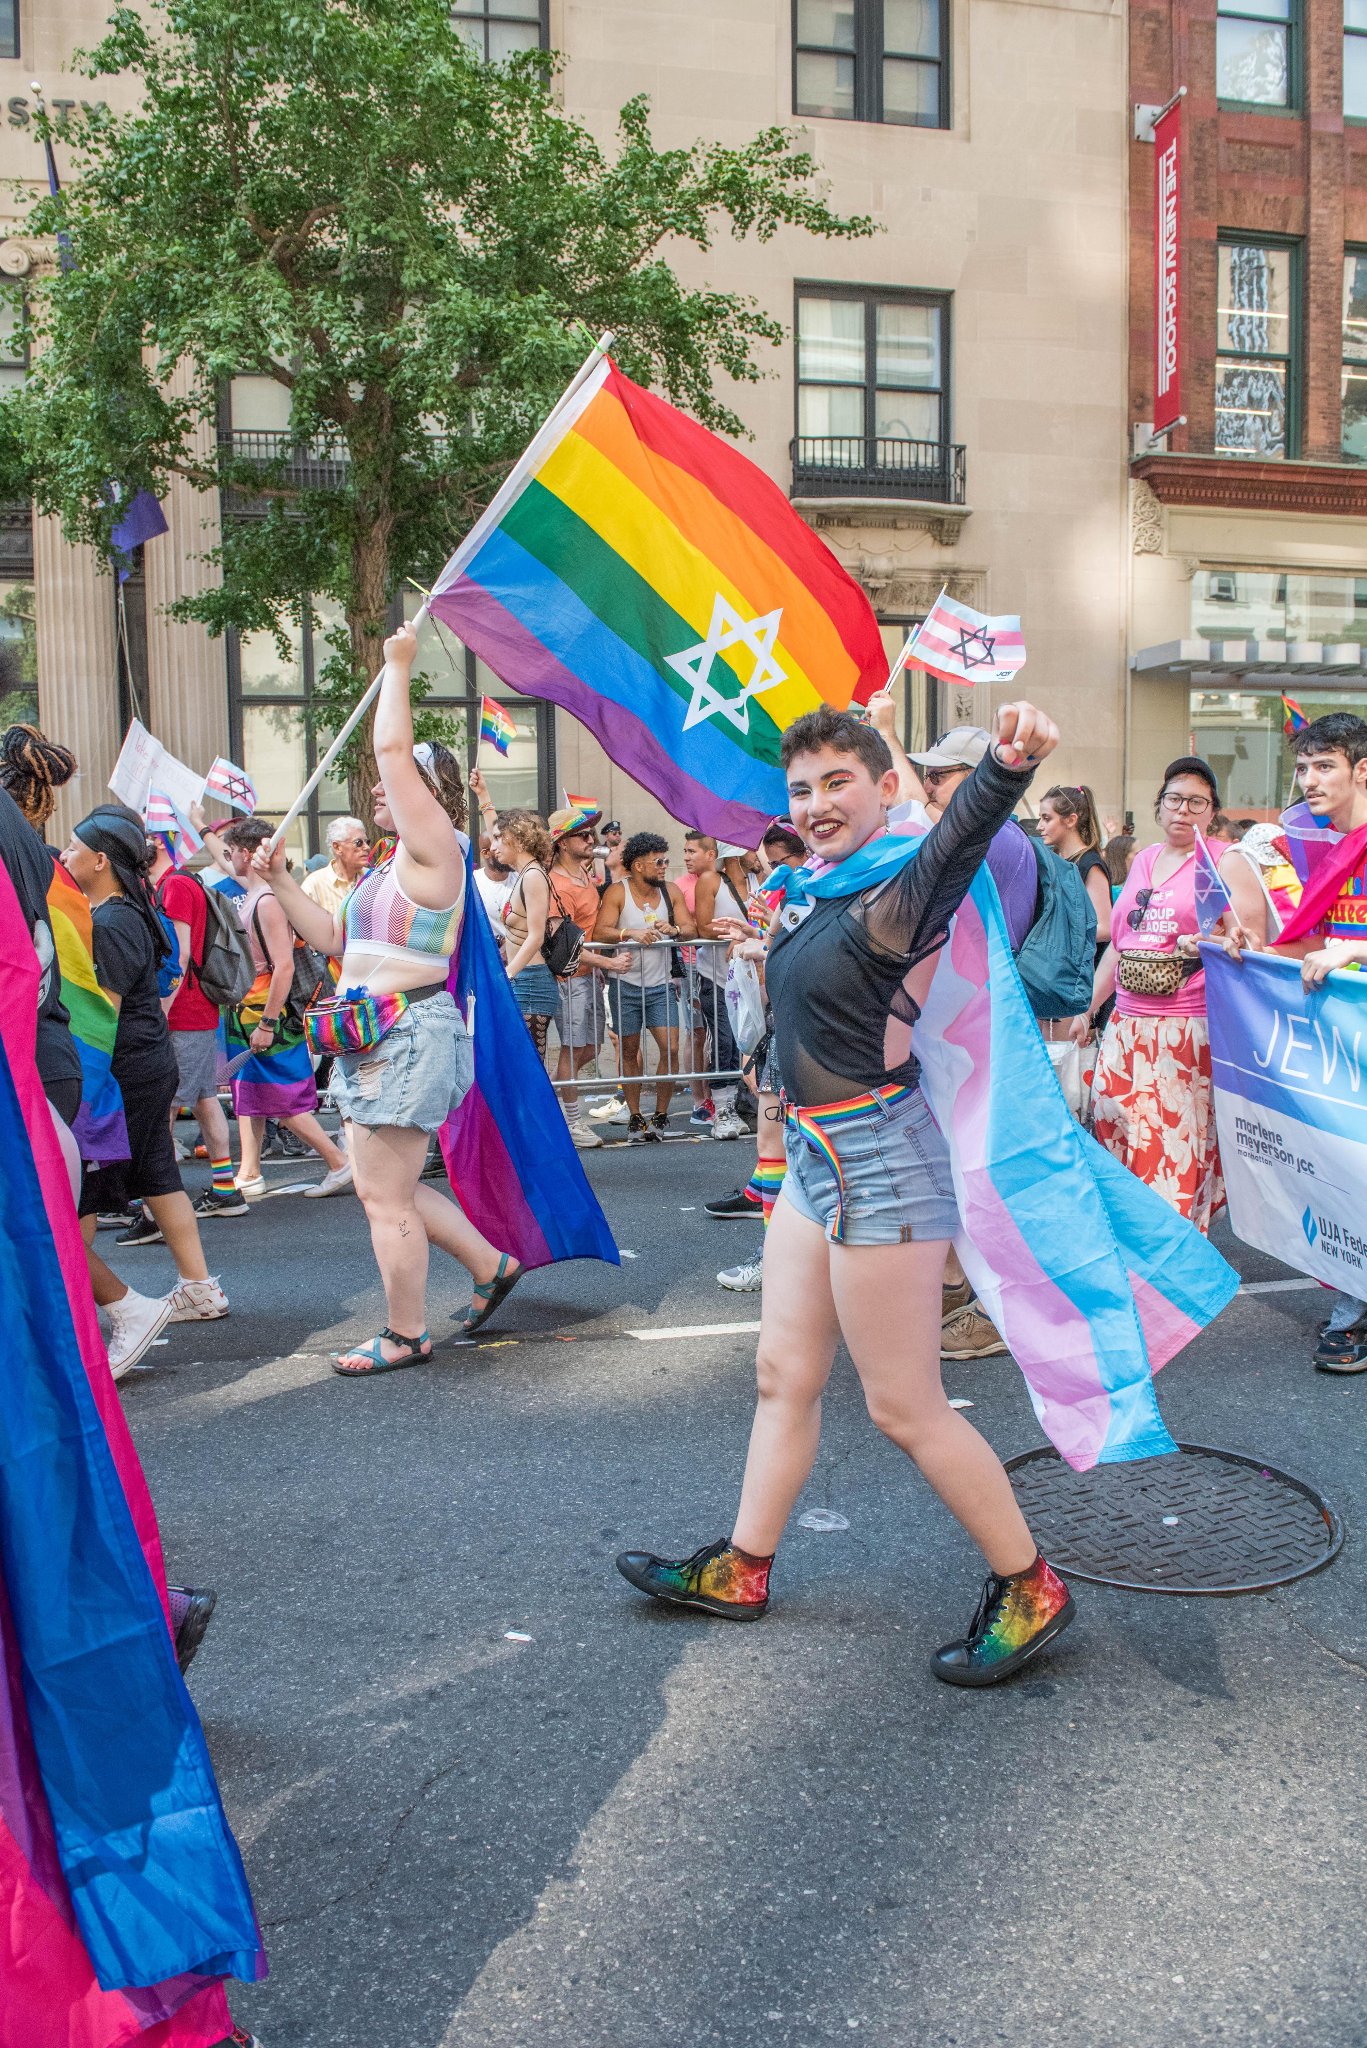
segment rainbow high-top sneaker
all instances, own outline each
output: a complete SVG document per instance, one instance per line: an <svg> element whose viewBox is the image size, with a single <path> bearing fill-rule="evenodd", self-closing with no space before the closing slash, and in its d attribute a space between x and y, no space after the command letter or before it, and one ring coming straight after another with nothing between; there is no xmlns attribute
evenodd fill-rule
<svg viewBox="0 0 1367 2048"><path fill-rule="evenodd" d="M766 1611L772 1558L753 1558L723 1538L715 1541L682 1560L669 1561L644 1552L625 1552L616 1558L616 1568L634 1586L657 1599L738 1621L756 1620Z"/></svg>
<svg viewBox="0 0 1367 2048"><path fill-rule="evenodd" d="M1063 1631L1074 1618L1074 1604L1064 1582L1039 1555L1027 1571L1005 1577L989 1575L966 1638L943 1645L930 1659L936 1677L960 1686L988 1686L1009 1677Z"/></svg>

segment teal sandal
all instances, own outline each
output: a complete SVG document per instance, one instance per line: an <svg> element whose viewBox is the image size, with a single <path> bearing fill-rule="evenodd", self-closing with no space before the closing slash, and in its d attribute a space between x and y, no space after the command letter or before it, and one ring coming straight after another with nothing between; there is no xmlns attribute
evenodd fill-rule
<svg viewBox="0 0 1367 2048"><path fill-rule="evenodd" d="M507 1272L512 1254L502 1253L496 1276L487 1283L475 1283L474 1298L460 1321L461 1334L468 1337L483 1327L527 1271L526 1267L518 1262L515 1272Z"/></svg>
<svg viewBox="0 0 1367 2048"><path fill-rule="evenodd" d="M430 1360L432 1356L430 1334L426 1329L416 1338L405 1337L386 1327L367 1344L358 1345L332 1357L331 1364L333 1372L342 1377L367 1377L403 1369ZM389 1360L383 1356L382 1346L385 1341L405 1348L405 1354ZM365 1357L371 1362L363 1366L348 1366L341 1363L344 1357Z"/></svg>

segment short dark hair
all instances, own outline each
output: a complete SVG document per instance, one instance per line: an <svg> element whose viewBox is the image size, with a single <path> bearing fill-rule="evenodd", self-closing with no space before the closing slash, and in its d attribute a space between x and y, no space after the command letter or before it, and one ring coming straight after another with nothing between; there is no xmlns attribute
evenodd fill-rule
<svg viewBox="0 0 1367 2048"><path fill-rule="evenodd" d="M1308 752L1342 752L1351 766L1367 757L1367 721L1350 712L1330 712L1321 716L1291 736L1291 745L1298 758Z"/></svg>
<svg viewBox="0 0 1367 2048"><path fill-rule="evenodd" d="M850 712L825 706L801 716L786 728L781 737L780 756L785 771L798 755L818 751L824 747L856 757L876 780L893 767L892 755L882 734Z"/></svg>
<svg viewBox="0 0 1367 2048"><path fill-rule="evenodd" d="M805 844L800 835L791 824L782 824L775 822L764 833L761 844L764 848L781 847L786 855L803 856L806 850Z"/></svg>
<svg viewBox="0 0 1367 2048"><path fill-rule="evenodd" d="M1200 757L1188 756L1179 758L1169 763L1163 774L1162 783L1155 799L1155 816L1161 807L1163 797L1170 783L1181 775L1194 776L1205 781L1211 793L1213 809L1218 811L1220 804L1219 788L1215 773L1210 764Z"/></svg>
<svg viewBox="0 0 1367 2048"><path fill-rule="evenodd" d="M634 833L621 849L620 856L622 867L628 870L637 858L668 852L668 842L659 834L647 831Z"/></svg>
<svg viewBox="0 0 1367 2048"><path fill-rule="evenodd" d="M253 850L272 836L275 828L266 820L257 815L232 821L222 834L225 844L238 848Z"/></svg>
<svg viewBox="0 0 1367 2048"><path fill-rule="evenodd" d="M703 844L708 847L715 853L717 849L717 841L713 835L707 833L700 828L689 828L684 835L685 843L691 842Z"/></svg>

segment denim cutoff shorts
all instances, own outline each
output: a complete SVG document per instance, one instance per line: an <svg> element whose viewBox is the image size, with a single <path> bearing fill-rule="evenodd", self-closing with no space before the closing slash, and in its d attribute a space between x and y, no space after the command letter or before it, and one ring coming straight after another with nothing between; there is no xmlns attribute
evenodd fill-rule
<svg viewBox="0 0 1367 2048"><path fill-rule="evenodd" d="M919 1087L891 1104L878 1102L867 1111L825 1131L839 1160L844 1185L842 1242L848 1245L884 1245L952 1238L960 1225L947 1146ZM841 1206L840 1184L830 1163L790 1121L785 1132L787 1171L781 1196L833 1239Z"/></svg>
<svg viewBox="0 0 1367 2048"><path fill-rule="evenodd" d="M645 987L622 978L611 978L608 985L608 999L613 1028L619 1035L636 1036L644 1029L676 1028L681 1020L677 990L671 981Z"/></svg>
<svg viewBox="0 0 1367 2048"><path fill-rule="evenodd" d="M450 992L444 991L409 1008L373 1049L336 1055L331 1080L332 1095L343 1118L363 1127L407 1127L432 1132L440 1128L468 1091L473 1078L473 1050L463 1020Z"/></svg>
<svg viewBox="0 0 1367 2048"><path fill-rule="evenodd" d="M557 984L547 967L542 963L525 968L511 979L511 987L523 1017L556 1017L559 1006L559 994Z"/></svg>

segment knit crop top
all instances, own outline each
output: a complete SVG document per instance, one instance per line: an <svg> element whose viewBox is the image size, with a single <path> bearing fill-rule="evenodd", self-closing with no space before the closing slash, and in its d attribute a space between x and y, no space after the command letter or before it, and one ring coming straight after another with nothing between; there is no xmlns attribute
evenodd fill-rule
<svg viewBox="0 0 1367 2048"><path fill-rule="evenodd" d="M342 906L343 930L348 947L396 949L448 960L456 949L464 900L444 909L436 910L415 904L398 885L392 859L370 870L353 888Z"/></svg>

